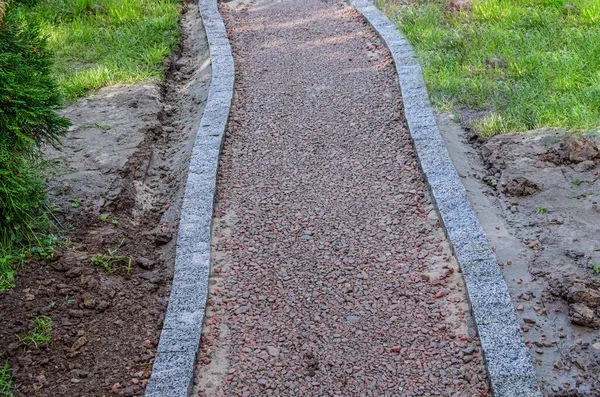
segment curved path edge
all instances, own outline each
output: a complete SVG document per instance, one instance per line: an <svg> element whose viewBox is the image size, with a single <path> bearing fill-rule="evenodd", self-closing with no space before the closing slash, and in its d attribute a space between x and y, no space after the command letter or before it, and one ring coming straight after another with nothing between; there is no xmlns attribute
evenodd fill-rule
<svg viewBox="0 0 600 397"><path fill-rule="evenodd" d="M530 353L525 345L506 283L499 269L497 260L488 240L468 199L466 191L450 158L445 144L439 132L429 100L421 69L408 41L387 17L369 0L351 0L352 4L365 18L386 44L393 57L403 98L405 116L421 168L446 234L462 271L483 351L491 387L495 397L541 397Z"/></svg>
<svg viewBox="0 0 600 397"><path fill-rule="evenodd" d="M145 397L187 397L191 391L197 353L199 348L207 298L210 267L211 229L216 188L218 162L231 106L235 79L233 58L224 23L219 13L216 0L199 0L199 7L209 46L212 71L212 77L208 97L192 152L182 207L176 247L175 269L170 298L150 379L145 393Z"/></svg>

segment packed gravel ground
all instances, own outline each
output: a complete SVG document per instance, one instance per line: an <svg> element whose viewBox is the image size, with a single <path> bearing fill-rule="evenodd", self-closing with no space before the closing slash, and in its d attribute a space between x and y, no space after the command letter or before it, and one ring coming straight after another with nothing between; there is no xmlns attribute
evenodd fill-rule
<svg viewBox="0 0 600 397"><path fill-rule="evenodd" d="M337 0L227 2L222 11L234 49L237 73L236 94L220 166L217 205L214 224L214 256L209 303L195 388L200 396L372 396L484 396L489 394L479 344L468 319L465 289L428 196L403 119L401 96L387 50L357 12Z"/></svg>

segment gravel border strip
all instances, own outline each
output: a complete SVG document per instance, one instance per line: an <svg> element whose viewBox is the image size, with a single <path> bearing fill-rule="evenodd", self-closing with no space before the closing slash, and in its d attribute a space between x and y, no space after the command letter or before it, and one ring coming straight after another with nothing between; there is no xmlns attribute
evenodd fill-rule
<svg viewBox="0 0 600 397"><path fill-rule="evenodd" d="M542 395L538 388L530 353L525 345L506 283L499 269L497 260L477 217L472 209L465 190L449 156L446 146L439 132L429 100L421 69L408 41L387 17L369 0L351 0L352 4L365 18L386 44L393 57L403 98L405 115L418 159L446 234L462 270L485 358L488 375L494 395L498 397L537 397Z"/></svg>
<svg viewBox="0 0 600 397"><path fill-rule="evenodd" d="M145 397L187 397L191 392L197 352L199 348L207 298L210 267L210 255L211 227L216 187L219 157L232 102L235 76L233 58L225 27L218 10L217 0L199 0L199 7L209 46L212 70L211 86L191 156L180 220L176 247L175 270L169 303L154 362L151 377L145 392Z"/></svg>

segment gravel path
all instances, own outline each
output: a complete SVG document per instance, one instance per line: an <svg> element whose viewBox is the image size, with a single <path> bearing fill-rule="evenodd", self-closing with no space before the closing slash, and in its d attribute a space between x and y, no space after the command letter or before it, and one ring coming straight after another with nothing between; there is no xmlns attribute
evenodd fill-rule
<svg viewBox="0 0 600 397"><path fill-rule="evenodd" d="M484 396L488 394L479 343L467 323L465 291L427 193L403 120L401 96L387 51L357 13L336 0L262 1L246 4L231 3L222 11L234 49L238 74L235 100L220 166L218 196L214 226L214 259L209 304L196 383L199 395L252 396L426 396L431 395Z"/></svg>

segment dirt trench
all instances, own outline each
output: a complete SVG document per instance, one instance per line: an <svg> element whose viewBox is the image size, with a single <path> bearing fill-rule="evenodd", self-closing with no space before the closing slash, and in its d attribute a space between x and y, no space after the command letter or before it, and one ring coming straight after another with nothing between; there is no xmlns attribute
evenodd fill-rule
<svg viewBox="0 0 600 397"><path fill-rule="evenodd" d="M50 261L35 260L25 265L19 275L16 288L0 293L0 313L4 319L0 332L0 351L2 359L7 358L13 370L16 396L71 396L142 395L150 372L170 292L177 226L189 159L210 83L210 62L202 24L196 3L190 2L181 19L182 44L168 63L165 83L104 88L64 109L63 114L72 120L73 125L59 150L48 148L45 155L51 164L48 186L54 207L55 222L64 240ZM16 338L32 329L33 316L50 316L53 321L51 344L44 346L24 345Z"/></svg>
<svg viewBox="0 0 600 397"><path fill-rule="evenodd" d="M494 247L520 321L526 345L530 348L540 386L546 396L600 396L600 285L600 208L600 139L592 134L579 134L558 130L543 129L520 134L507 134L484 140L464 131L446 115L438 117L438 125L484 229Z"/></svg>

